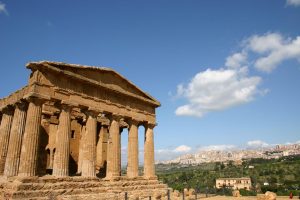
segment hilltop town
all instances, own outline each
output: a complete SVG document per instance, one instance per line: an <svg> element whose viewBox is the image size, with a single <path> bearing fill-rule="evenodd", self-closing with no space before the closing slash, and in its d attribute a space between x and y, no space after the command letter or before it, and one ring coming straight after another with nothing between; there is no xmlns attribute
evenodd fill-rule
<svg viewBox="0 0 300 200"><path fill-rule="evenodd" d="M183 155L177 158L172 160L158 162L164 164L176 164L191 165L195 165L203 163L218 162L223 162L232 161L237 165L242 163L242 160L246 160L254 158L271 159L275 159L283 157L283 156L300 155L300 144L289 144L285 145L275 145L275 146L256 149L246 149L224 150L208 150L200 151L194 154L189 154Z"/></svg>

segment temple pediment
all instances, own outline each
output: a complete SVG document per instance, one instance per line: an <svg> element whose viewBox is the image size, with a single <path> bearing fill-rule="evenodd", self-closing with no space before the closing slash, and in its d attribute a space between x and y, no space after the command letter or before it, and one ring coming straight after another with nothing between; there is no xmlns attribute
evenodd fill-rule
<svg viewBox="0 0 300 200"><path fill-rule="evenodd" d="M80 81L85 82L92 84L120 93L141 99L143 99L153 104L157 107L160 106L160 103L150 95L142 90L131 82L115 71L109 68L103 67L99 67L80 65L63 63L61 62L56 62L43 61L39 62L31 62L27 64L27 68L28 68L34 71L37 70L44 72L50 71L67 77L76 79Z"/></svg>

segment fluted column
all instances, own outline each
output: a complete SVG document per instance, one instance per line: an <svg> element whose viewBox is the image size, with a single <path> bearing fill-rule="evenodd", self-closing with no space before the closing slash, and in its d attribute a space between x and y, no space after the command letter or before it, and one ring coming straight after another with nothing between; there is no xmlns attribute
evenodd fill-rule
<svg viewBox="0 0 300 200"><path fill-rule="evenodd" d="M86 112L87 116L86 129L85 137L84 141L85 141L83 153L82 164L82 176L87 177L95 177L96 175L96 142L97 122L97 115L98 113L92 111L88 111Z"/></svg>
<svg viewBox="0 0 300 200"><path fill-rule="evenodd" d="M79 143L79 147L78 162L78 167L77 172L79 175L82 171L82 164L83 152L84 148L83 150L84 144L86 142L84 142L86 130L86 126L82 126L81 131L81 137Z"/></svg>
<svg viewBox="0 0 300 200"><path fill-rule="evenodd" d="M14 110L12 107L7 107L1 112L3 112L3 116L1 121L0 132L0 175L3 175L4 171L7 152L9 142L10 132L11 129L13 116Z"/></svg>
<svg viewBox="0 0 300 200"><path fill-rule="evenodd" d="M30 98L28 101L30 102L29 105L27 112L26 122L24 134L22 144L19 169L18 176L22 176L27 177L36 175L37 161L38 148L39 142L41 122L42 112L42 105L44 101L42 99L34 98Z"/></svg>
<svg viewBox="0 0 300 200"><path fill-rule="evenodd" d="M107 148L108 134L107 129L108 129L107 125L105 125L101 124L100 132L99 133L99 137L97 145L96 160L96 168L100 169L100 168L104 167L104 162L107 158Z"/></svg>
<svg viewBox="0 0 300 200"><path fill-rule="evenodd" d="M106 174L106 178L109 178L107 179L111 178L112 171L111 173L112 167L112 142L110 132L110 127L109 129L108 135L107 146L107 159Z"/></svg>
<svg viewBox="0 0 300 200"><path fill-rule="evenodd" d="M48 168L51 169L53 169L54 155L54 149L50 148L52 149L49 149L49 164Z"/></svg>
<svg viewBox="0 0 300 200"><path fill-rule="evenodd" d="M21 102L16 104L16 108L14 114L10 136L7 156L5 166L4 175L7 176L16 176L18 173L20 158L22 139L25 127L26 118L27 102Z"/></svg>
<svg viewBox="0 0 300 200"><path fill-rule="evenodd" d="M130 120L129 124L128 143L128 158L127 175L128 177L133 178L138 176L138 162L139 164L138 157L138 122L134 120Z"/></svg>
<svg viewBox="0 0 300 200"><path fill-rule="evenodd" d="M69 174L69 165L70 145L71 121L70 116L71 107L68 105L63 105L65 104L61 105L61 111L59 119L58 130L56 137L56 150L54 155L53 168L53 176L61 177L68 176Z"/></svg>
<svg viewBox="0 0 300 200"><path fill-rule="evenodd" d="M120 152L121 147L120 140L120 123L119 125L120 116L114 116L116 115L112 116L111 121L109 132L111 139L109 146L109 150L108 154L110 154L108 157L108 169L107 178L110 178L117 177L121 176L121 170L120 161L121 157Z"/></svg>
<svg viewBox="0 0 300 200"><path fill-rule="evenodd" d="M154 143L153 128L156 126L152 124L147 124L145 132L145 136L144 151L144 177L147 178L152 178L156 177L155 175L155 171L154 152Z"/></svg>

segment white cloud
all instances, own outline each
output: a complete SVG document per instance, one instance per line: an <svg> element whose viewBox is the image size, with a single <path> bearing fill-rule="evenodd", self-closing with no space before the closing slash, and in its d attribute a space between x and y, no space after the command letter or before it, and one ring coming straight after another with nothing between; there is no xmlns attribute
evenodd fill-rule
<svg viewBox="0 0 300 200"><path fill-rule="evenodd" d="M248 48L257 53L263 53L275 50L281 48L284 39L283 38L280 34L276 33L268 33L261 36L257 35L252 36L245 41L247 43L243 44L246 45Z"/></svg>
<svg viewBox="0 0 300 200"><path fill-rule="evenodd" d="M263 141L259 140L252 140L254 141L249 141L247 142L247 146L251 147L252 148L266 147L270 145L269 144Z"/></svg>
<svg viewBox="0 0 300 200"><path fill-rule="evenodd" d="M236 146L234 145L210 145L208 146L201 147L197 150L200 151L218 151L231 150L236 148Z"/></svg>
<svg viewBox="0 0 300 200"><path fill-rule="evenodd" d="M253 76L251 77L247 76L247 67L244 67L240 69L223 69L223 68L215 70L208 69L195 75L195 76L190 82L187 86L179 85L177 88L177 95L185 98L188 100L188 104L181 106L176 109L176 115L181 115L201 117L205 114L212 111L218 111L241 104L247 103L253 100L258 91L257 87L261 81L260 77Z"/></svg>
<svg viewBox="0 0 300 200"><path fill-rule="evenodd" d="M180 153L183 152L185 153L191 151L191 147L185 145L181 145L179 146L172 151Z"/></svg>
<svg viewBox="0 0 300 200"><path fill-rule="evenodd" d="M232 55L228 57L227 57L225 65L226 67L233 68L233 69L242 67L242 65L246 64L247 58L247 54L244 52L240 53L235 53Z"/></svg>
<svg viewBox="0 0 300 200"><path fill-rule="evenodd" d="M279 64L286 60L293 59L300 59L300 35L294 39L288 38L284 38L281 34L277 33L269 33L261 36L255 35L249 38L247 42L247 47L248 51L252 51L253 53L257 54L258 58L254 61L254 65L257 69L262 71L269 72L273 71Z"/></svg>
<svg viewBox="0 0 300 200"><path fill-rule="evenodd" d="M180 146L173 148L159 149L155 150L155 159L158 160L162 161L163 160L170 160L175 158L179 156L187 153L192 151L192 148L186 145L180 145Z"/></svg>
<svg viewBox="0 0 300 200"><path fill-rule="evenodd" d="M296 6L300 6L300 0L287 0L286 3L287 1L287 5Z"/></svg>
<svg viewBox="0 0 300 200"><path fill-rule="evenodd" d="M268 88L262 90L258 88L263 79L259 76L250 76L248 71L254 67L260 71L270 72L283 62L287 60L294 59L300 61L300 36L293 39L291 38L287 38L278 33L269 33L261 35L254 35L241 42L241 50L232 54L226 58L225 68L213 69L207 69L198 73L186 84L179 84L177 87L177 92L176 97L181 97L188 102L176 108L175 114L179 116L190 116L201 117L207 113L226 109L232 107L250 102L260 95L264 95L268 92Z"/></svg>
<svg viewBox="0 0 300 200"><path fill-rule="evenodd" d="M8 12L6 8L6 5L0 1L0 14L3 13L7 15L8 15Z"/></svg>

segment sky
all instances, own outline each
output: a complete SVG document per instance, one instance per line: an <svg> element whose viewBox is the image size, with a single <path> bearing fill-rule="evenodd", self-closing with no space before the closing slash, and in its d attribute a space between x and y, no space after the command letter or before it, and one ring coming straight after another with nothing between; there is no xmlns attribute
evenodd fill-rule
<svg viewBox="0 0 300 200"><path fill-rule="evenodd" d="M25 67L27 62L46 60L88 65L111 67L160 101L162 105L157 111L157 126L154 130L155 138L156 160L170 159L182 154L194 152L203 149L218 149L258 147L276 144L295 143L300 142L300 0L251 0L246 1L234 0L191 0L187 1L179 0L129 0L89 1L71 0L35 1L0 0L0 98L4 97L27 84L29 72ZM125 154L127 145L127 136L125 130L122 134L122 147ZM144 128L139 127L140 149L143 149L142 139Z"/></svg>

